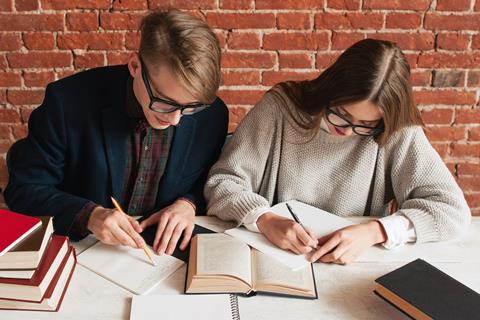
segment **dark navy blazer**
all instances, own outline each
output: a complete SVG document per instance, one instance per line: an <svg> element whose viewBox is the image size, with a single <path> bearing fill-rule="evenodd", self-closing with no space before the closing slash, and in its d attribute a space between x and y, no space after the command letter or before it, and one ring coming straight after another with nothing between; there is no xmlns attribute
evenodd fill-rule
<svg viewBox="0 0 480 320"><path fill-rule="evenodd" d="M30 116L28 137L16 142L8 152L7 161L9 173L9 182L4 194L6 202L11 210L32 215L49 215L54 217L54 228L56 233L73 236L69 232L76 216L87 202L91 201L106 207L112 207L110 196L120 198L123 186L127 142L131 129L126 111L126 87L129 76L128 68L124 65L92 69L49 84L46 89L44 101ZM160 182L155 209L145 214L149 214L169 205L179 197L187 197L197 205L200 215L205 211L203 188L209 169L218 158L227 133L228 121L228 111L223 101L217 98L212 106L194 115L182 117L179 125L175 130L165 172Z"/></svg>

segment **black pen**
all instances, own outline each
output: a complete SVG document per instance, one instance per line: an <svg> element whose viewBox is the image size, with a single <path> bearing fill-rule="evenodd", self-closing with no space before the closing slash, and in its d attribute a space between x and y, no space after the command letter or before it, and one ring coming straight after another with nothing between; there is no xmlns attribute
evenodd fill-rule
<svg viewBox="0 0 480 320"><path fill-rule="evenodd" d="M305 228L305 227L301 222L298 217L295 213L291 207L288 203L285 203L289 211L295 222L296 222L304 229L307 234L309 234ZM312 248L316 249L317 248L312 246Z"/></svg>

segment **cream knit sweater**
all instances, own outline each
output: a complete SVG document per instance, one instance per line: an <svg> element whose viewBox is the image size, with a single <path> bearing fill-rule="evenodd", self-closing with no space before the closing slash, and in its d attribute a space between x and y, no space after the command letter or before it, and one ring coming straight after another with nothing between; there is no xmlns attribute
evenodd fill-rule
<svg viewBox="0 0 480 320"><path fill-rule="evenodd" d="M294 108L269 92L246 116L225 148L218 162L212 167L204 191L208 204L208 215L213 215L225 220L233 220L241 225L246 215L258 208L271 206L279 202L295 199L341 216L362 216L365 210L378 152L377 167L373 187L373 193L370 216L384 216L388 214L388 202L395 198L400 208L398 212L412 221L418 242L445 240L456 236L463 232L470 223L471 214L461 190L420 127L409 127L397 132L380 150L372 137L351 136L347 137L337 137L320 130L312 140L301 134L285 108Z"/></svg>

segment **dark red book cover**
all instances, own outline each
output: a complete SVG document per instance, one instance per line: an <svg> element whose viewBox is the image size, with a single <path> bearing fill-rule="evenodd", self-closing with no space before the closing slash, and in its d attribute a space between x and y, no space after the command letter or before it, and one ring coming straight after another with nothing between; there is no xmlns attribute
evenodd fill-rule
<svg viewBox="0 0 480 320"><path fill-rule="evenodd" d="M24 239L33 231L37 228L41 226L41 220L38 218L25 215L17 213L7 210L0 210L0 256L2 255Z"/></svg>

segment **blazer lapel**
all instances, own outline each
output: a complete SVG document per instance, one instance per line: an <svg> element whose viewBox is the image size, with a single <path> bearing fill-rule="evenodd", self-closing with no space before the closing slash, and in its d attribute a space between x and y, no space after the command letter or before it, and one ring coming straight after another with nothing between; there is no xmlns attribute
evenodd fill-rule
<svg viewBox="0 0 480 320"><path fill-rule="evenodd" d="M175 130L166 169L160 183L157 196L157 206L163 206L168 204L163 203L165 198L166 193L174 191L179 182L185 167L189 158L190 150L193 143L196 126L196 120L192 117L186 116L181 119L180 125Z"/></svg>
<svg viewBox="0 0 480 320"><path fill-rule="evenodd" d="M129 119L124 111L125 108L112 107L102 111L103 131L109 171L112 189L112 194L117 200L121 195L123 184L123 176L127 152L127 140L129 136Z"/></svg>

